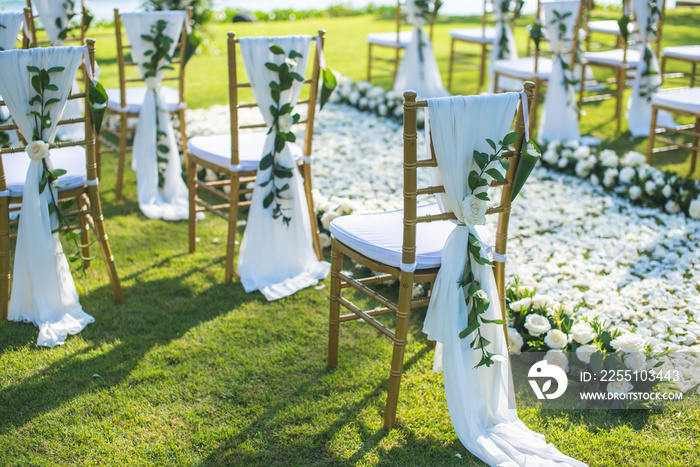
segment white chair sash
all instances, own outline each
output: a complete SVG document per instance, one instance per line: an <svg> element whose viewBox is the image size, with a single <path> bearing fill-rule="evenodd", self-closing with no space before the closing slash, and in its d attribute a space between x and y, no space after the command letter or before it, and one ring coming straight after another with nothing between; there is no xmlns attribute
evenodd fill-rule
<svg viewBox="0 0 700 467"><path fill-rule="evenodd" d="M449 96L449 92L443 87L441 77L433 51L430 39L423 29L426 22L424 18L419 15L414 0L407 0L406 4L408 20L413 26L413 32L399 66L393 87L394 91L401 94L408 89L414 89L420 98Z"/></svg>
<svg viewBox="0 0 700 467"><path fill-rule="evenodd" d="M442 255L442 263L434 285L423 329L430 339L443 343L442 365L444 373L445 394L451 419L456 433L466 448L489 465L509 466L536 465L566 465L579 466L583 464L560 453L540 435L527 428L518 418L514 408L510 367L507 361L497 361L490 367L482 366L475 369L481 358L481 352L470 347L473 335L461 340L458 333L466 328L469 310L465 301L465 292L458 284L464 269L470 232L485 243L475 227L465 223L461 208L461 201L471 193L467 182L469 171L479 168L473 160L474 150L493 153L486 140L500 141L506 135L511 125L517 102L521 97L520 93L429 99L426 138L431 134L438 166L432 173L433 182L442 183L446 192L437 196L442 210L456 214L459 224L447 239ZM501 319L501 313L497 289L491 267L471 261L472 272L490 300L490 307L484 315L485 319ZM505 356L508 352L502 326L493 324L486 324L481 327L481 335L490 341L489 351Z"/></svg>
<svg viewBox="0 0 700 467"><path fill-rule="evenodd" d="M565 79L570 81L574 78L570 69L564 70L563 60L569 61L571 50L573 46L573 31L576 24L580 1L557 1L542 3L546 32L550 42L550 48L554 53L551 73L547 84L548 86L540 122L539 138L546 141L561 140L559 141L579 140L580 136L575 88L573 84L568 84ZM556 19L555 11L561 15L570 14L563 21L566 27L566 32L560 38L559 23Z"/></svg>
<svg viewBox="0 0 700 467"><path fill-rule="evenodd" d="M188 189L181 175L182 171L180 157L175 138L172 123L160 87L165 71L160 69L154 77L145 79L148 88L141 107L134 139L132 158L137 177L137 190L140 209L150 219L183 220L188 218ZM150 35L151 26L160 20L166 21L167 25L163 34L173 39L168 54L172 56L187 16L185 11L158 11L156 12L126 13L121 15L127 37L132 47L131 53L140 73L143 78L148 71L141 65L149 60L146 52L152 49L153 44L142 39L141 35ZM158 144L167 146L168 154L161 154L167 161L164 176L164 186L159 189L158 182ZM165 136L157 142L157 131L164 132ZM166 60L161 60L157 66L167 65Z"/></svg>
<svg viewBox="0 0 700 467"><path fill-rule="evenodd" d="M328 262L319 262L314 252L310 222L303 181L286 142L284 149L276 156L280 165L292 168L293 178L287 179L290 186L286 196L292 200L285 202L286 215L292 218L288 226L279 219L272 219L272 206L263 209L263 201L270 188L259 185L268 179L271 168L258 172L253 193L246 229L241 244L238 266L241 282L248 293L259 289L268 300L279 299L316 283L327 276L329 269ZM278 65L284 62L284 55L274 55L269 49L273 44L282 47L287 55L293 50L302 54L293 70L304 76L309 57L311 37L306 35L297 36L241 38L239 43L244 65L257 103L268 128L272 126L274 119L268 108L275 103L270 94L269 82L278 80L277 74L264 66L269 61ZM281 93L280 104L289 103L292 107L296 104L303 84L295 80L292 88ZM275 134L274 130L266 138L262 155L268 154L273 150Z"/></svg>
<svg viewBox="0 0 700 467"><path fill-rule="evenodd" d="M498 60L512 60L518 58L518 54L513 33L510 27L510 23L506 15L502 12L503 6L509 4L511 0L493 0L494 15L496 20L494 41L492 45L489 60L489 70L488 74L489 84L488 88L490 92L494 92L494 74L491 65ZM501 88L514 90L522 88L522 81L502 77L499 82ZM503 48L499 45L505 33L506 39L506 43Z"/></svg>
<svg viewBox="0 0 700 467"><path fill-rule="evenodd" d="M38 186L43 172L42 159L30 161L25 182L17 239L8 319L33 323L40 328L37 344L47 346L62 344L67 335L79 332L94 319L82 310L71 274L57 233L51 233L57 225L56 215L49 216L48 205L52 195L56 197L56 190L48 185L40 195ZM41 110L39 104L28 105L29 99L35 94L27 67L34 66L43 69L59 66L65 67L65 71L50 73L52 84L56 84L59 90L55 92L48 91L48 97L60 99L47 107L52 125L40 132L40 140L52 143L79 65L83 58L85 47L50 47L0 52L0 92L4 97L10 111L22 134L31 142L36 125L33 116L28 112ZM46 163L51 168L50 157L46 157ZM19 154L4 157L27 157Z"/></svg>
<svg viewBox="0 0 700 467"><path fill-rule="evenodd" d="M642 41L640 48L640 58L632 88L632 92L627 103L627 115L629 132L635 137L648 137L650 129L652 112L651 95L641 95L656 87L661 86L662 82L658 60L652 46L648 43L657 41L656 34L647 34L647 25L652 12L649 0L633 0L631 4L633 10L636 29L640 33ZM660 126L674 127L675 123L671 114L665 111L658 111L657 122ZM652 74L644 76L648 68L644 60L645 51L651 55L649 64ZM656 2L659 6L661 9L661 2Z"/></svg>
<svg viewBox="0 0 700 467"><path fill-rule="evenodd" d="M24 22L24 14L20 12L0 12L0 37L0 50L10 50L14 48L17 41L18 34Z"/></svg>

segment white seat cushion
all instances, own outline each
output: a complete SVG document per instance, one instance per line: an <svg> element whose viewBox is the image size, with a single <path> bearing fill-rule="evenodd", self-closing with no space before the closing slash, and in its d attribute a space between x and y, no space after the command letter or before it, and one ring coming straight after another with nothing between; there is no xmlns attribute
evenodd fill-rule
<svg viewBox="0 0 700 467"><path fill-rule="evenodd" d="M594 52L587 52L583 54L583 60L588 63L593 64L597 64L622 67L624 53L623 49L615 49L613 50ZM628 49L627 52L627 57L626 68L636 68L640 59L640 54L638 50Z"/></svg>
<svg viewBox="0 0 700 467"><path fill-rule="evenodd" d="M522 58L507 60L498 60L493 63L492 67L493 71L515 78L522 79L531 79L535 78L534 67L535 61L534 57L524 57ZM552 68L552 59L545 57L539 57L538 66L537 78L541 80L547 80Z"/></svg>
<svg viewBox="0 0 700 467"><path fill-rule="evenodd" d="M398 47L397 44L397 35L395 32L379 33L371 33L367 35L367 42L374 45L379 45L389 47L405 48L411 40L412 35L412 31L408 31L401 31L398 36Z"/></svg>
<svg viewBox="0 0 700 467"><path fill-rule="evenodd" d="M57 184L62 186L58 191L63 191L82 186L87 181L85 151L81 145L76 147L56 148L50 150L50 159L54 169L63 169L68 172L58 178ZM7 180L7 184L11 196L21 196L23 192L27 172L30 162L30 160L26 153L16 153L1 156Z"/></svg>
<svg viewBox="0 0 700 467"><path fill-rule="evenodd" d="M403 221L403 210L389 212L351 215L336 218L331 223L329 229L334 238L367 257L384 264L395 267L400 267L402 255ZM428 223L419 223L416 227L416 257L417 269L425 269L439 267L441 263L442 249L449 235L456 226L452 221L437 221ZM417 216L429 214L439 214L440 210L437 204L417 207ZM493 244L493 235L486 227L478 226L477 228L483 240L488 244Z"/></svg>
<svg viewBox="0 0 700 467"><path fill-rule="evenodd" d="M147 87L131 87L126 89L126 106L121 105L120 89L107 89L106 91L108 98L108 108L113 111L118 112L124 112L123 107L127 107L127 113L139 114L146 93ZM163 86L161 90L168 111L173 112L186 107L184 103L181 105L179 101L179 91L171 87Z"/></svg>
<svg viewBox="0 0 700 467"><path fill-rule="evenodd" d="M239 166L230 168L231 152L231 135L196 136L189 139L187 144L188 152L208 162L224 168L229 168L234 171L252 171L258 169L262 154L267 131L260 131L256 132L244 132L238 134L239 150ZM294 160L298 162L303 156L303 149L297 143L289 143L290 149Z"/></svg>
<svg viewBox="0 0 700 467"><path fill-rule="evenodd" d="M479 26L474 28L453 29L449 30L450 37L453 39L469 42L480 43L492 43L495 39L496 31L494 27L487 27L483 29Z"/></svg>
<svg viewBox="0 0 700 467"><path fill-rule="evenodd" d="M620 29L617 20L601 20L599 21L592 21L588 22L588 28L590 32L595 32L608 34L619 35L620 33ZM632 32L635 30L635 25L633 21L629 25L629 31Z"/></svg>
<svg viewBox="0 0 700 467"><path fill-rule="evenodd" d="M673 58L677 58L694 61L700 61L700 45L688 45L686 46L680 46L666 47L662 49L662 56L667 57Z"/></svg>
<svg viewBox="0 0 700 467"><path fill-rule="evenodd" d="M677 91L654 93L652 97L652 105L659 105L693 113L700 116L700 88L696 87Z"/></svg>

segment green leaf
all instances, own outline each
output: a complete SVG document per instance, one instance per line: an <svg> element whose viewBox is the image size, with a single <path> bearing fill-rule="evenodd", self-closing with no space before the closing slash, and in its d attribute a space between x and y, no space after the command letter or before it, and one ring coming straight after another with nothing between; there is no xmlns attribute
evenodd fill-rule
<svg viewBox="0 0 700 467"><path fill-rule="evenodd" d="M67 171L63 169L52 169L54 170L49 170L50 177L54 179L54 180L67 173Z"/></svg>
<svg viewBox="0 0 700 467"><path fill-rule="evenodd" d="M266 62L265 65L265 67L274 72L279 72L279 66L271 62Z"/></svg>
<svg viewBox="0 0 700 467"><path fill-rule="evenodd" d="M53 92L59 91L59 89L57 85L53 84L47 84L45 87L46 90L51 91L55 91Z"/></svg>
<svg viewBox="0 0 700 467"><path fill-rule="evenodd" d="M260 170L265 170L272 166L273 162L274 162L274 158L272 153L270 153L263 157L260 162L259 167Z"/></svg>
<svg viewBox="0 0 700 467"><path fill-rule="evenodd" d="M40 94L42 93L41 84L41 83L40 79L38 75L34 75L31 80L31 84L35 91Z"/></svg>
<svg viewBox="0 0 700 467"><path fill-rule="evenodd" d="M329 99L331 95L337 86L337 81L335 76L331 70L328 68L323 71L323 75L321 92L320 101L320 109L322 109Z"/></svg>
<svg viewBox="0 0 700 467"><path fill-rule="evenodd" d="M80 236L76 231L72 230L68 231L64 234L66 240L72 241L73 240L78 240Z"/></svg>
<svg viewBox="0 0 700 467"><path fill-rule="evenodd" d="M490 201L490 199L487 193L485 192L481 192L474 195L474 196L479 199L485 201Z"/></svg>
<svg viewBox="0 0 700 467"><path fill-rule="evenodd" d="M274 174L276 177L283 178L291 178L293 177L293 173L291 169L283 168L275 168L274 170Z"/></svg>
<svg viewBox="0 0 700 467"><path fill-rule="evenodd" d="M264 198L263 202L263 206L266 210L272 203L274 198L274 194L272 191L268 193L268 195Z"/></svg>
<svg viewBox="0 0 700 467"><path fill-rule="evenodd" d="M32 73L40 73L40 69L38 67L29 65L31 66L27 66L27 70Z"/></svg>
<svg viewBox="0 0 700 467"><path fill-rule="evenodd" d="M65 70L65 67L61 66L54 66L56 67L52 67L47 70L47 73L50 73L61 72Z"/></svg>
<svg viewBox="0 0 700 467"><path fill-rule="evenodd" d="M148 42L154 42L154 40L155 40L153 36L143 34L142 36L141 34L141 39Z"/></svg>
<svg viewBox="0 0 700 467"><path fill-rule="evenodd" d="M489 161L489 156L476 150L475 149L473 155L475 161L479 167L479 168L483 170L485 168Z"/></svg>
<svg viewBox="0 0 700 467"><path fill-rule="evenodd" d="M490 139L486 139L486 141L492 148L495 152L497 149L496 144Z"/></svg>
<svg viewBox="0 0 700 467"><path fill-rule="evenodd" d="M478 284L474 281L472 281L469 286L468 291L468 295L470 296L474 296L480 289Z"/></svg>
<svg viewBox="0 0 700 467"><path fill-rule="evenodd" d="M470 335L471 334L478 329L479 325L479 323L477 319L475 319L469 323L467 327L459 333L459 337L463 339Z"/></svg>
<svg viewBox="0 0 700 467"><path fill-rule="evenodd" d="M518 138L520 137L520 133L518 132L511 132L505 136L503 140L503 144L504 146L508 146L517 142Z"/></svg>
<svg viewBox="0 0 700 467"><path fill-rule="evenodd" d="M88 82L87 91L88 102L95 132L98 136L99 135L105 112L107 108L108 99L106 91L102 85L98 82L95 84Z"/></svg>
<svg viewBox="0 0 700 467"><path fill-rule="evenodd" d="M274 54L277 55L284 55L285 53L282 47L281 47L277 45L272 45L269 50Z"/></svg>
<svg viewBox="0 0 700 467"><path fill-rule="evenodd" d="M52 105L53 104L59 102L59 99L57 98L50 98L52 99L48 99L44 104L46 106Z"/></svg>
<svg viewBox="0 0 700 467"><path fill-rule="evenodd" d="M169 153L169 149L170 150L168 146L163 144L159 144L157 147L157 151L163 154L165 154Z"/></svg>
<svg viewBox="0 0 700 467"><path fill-rule="evenodd" d="M498 169L494 168L486 169L486 173L498 181L503 181L506 179L503 175Z"/></svg>
<svg viewBox="0 0 700 467"><path fill-rule="evenodd" d="M299 58L303 58L303 55L300 53L294 50L291 50L289 54L289 58L292 59Z"/></svg>
<svg viewBox="0 0 700 467"><path fill-rule="evenodd" d="M468 179L468 183L469 187L472 192L476 189L481 179L476 171L471 171L469 174Z"/></svg>
<svg viewBox="0 0 700 467"><path fill-rule="evenodd" d="M304 81L304 77L298 73L294 72L290 72L289 74L288 72L288 76L297 81L302 82Z"/></svg>
<svg viewBox="0 0 700 467"><path fill-rule="evenodd" d="M510 163L508 159L504 158L503 157L500 161L500 162L502 166L505 170L508 170L510 166Z"/></svg>

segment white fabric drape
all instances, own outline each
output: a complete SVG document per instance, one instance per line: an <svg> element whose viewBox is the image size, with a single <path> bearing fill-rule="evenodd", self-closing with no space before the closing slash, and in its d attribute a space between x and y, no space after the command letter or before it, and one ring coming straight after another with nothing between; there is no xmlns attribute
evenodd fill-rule
<svg viewBox="0 0 700 467"><path fill-rule="evenodd" d="M277 156L278 164L292 168L293 177L285 180L291 187L284 193L292 200L283 202L284 207L290 209L284 213L291 218L289 225L285 225L280 218L272 219L272 206L263 209L263 200L272 186L262 187L261 183L269 179L270 169L258 171L245 232L241 244L238 266L241 282L248 293L259 289L268 300L274 300L290 295L303 288L313 285L327 276L330 265L326 262L319 262L314 252L308 207L302 178L286 143L284 148ZM272 54L269 49L273 44L282 47L287 55L293 50L303 54L293 69L304 77L309 57L311 37L306 35L297 36L240 38L240 48L244 65L258 106L268 127L272 126L274 119L268 108L275 104L270 94L269 82L278 80L278 75L264 66L269 61L278 65L284 62L284 56ZM296 80L291 89L281 92L280 105L287 103L295 106L303 85ZM271 153L274 147L275 131L266 136L262 156Z"/></svg>
<svg viewBox="0 0 700 467"><path fill-rule="evenodd" d="M445 185L445 193L437 196L442 210L454 212L460 223L448 237L442 253L442 262L433 290L423 329L430 339L443 343L442 365L444 374L445 394L451 419L456 433L466 448L489 465L508 466L579 466L583 464L562 454L552 445L545 442L544 437L527 428L518 418L514 405L510 367L507 362L497 362L490 367L474 368L481 358L481 352L469 348L473 335L461 340L458 333L467 327L468 309L465 300L465 292L458 284L465 266L469 233L473 234L483 242L487 242L474 226L465 225L460 205L462 201L470 192L467 181L469 172L479 167L473 161L473 150L492 153L485 139L498 141L506 135L511 125L519 93L429 99L426 135L431 133L438 165L432 179ZM471 261L474 276L488 296L491 304L483 318L500 320L501 312L492 268ZM508 351L502 327L494 324L486 324L481 327L482 336L491 341L488 350L506 357Z"/></svg>
<svg viewBox="0 0 700 467"><path fill-rule="evenodd" d="M496 20L495 31L495 37L493 42L489 59L489 70L488 74L489 84L488 88L490 92L494 92L494 74L491 65L498 60L510 60L518 58L518 54L513 33L507 15L502 12L503 5L510 3L510 0L493 0L494 15ZM499 81L500 88L516 90L522 88L522 82L514 79L502 77ZM507 42L503 48L499 45L505 33Z"/></svg>
<svg viewBox="0 0 700 467"><path fill-rule="evenodd" d="M651 96L641 96L645 88L660 86L662 82L658 60L649 42L655 42L656 38L646 34L647 24L651 14L651 10L648 0L633 0L631 3L634 15L636 30L640 32L642 40L640 47L640 58L632 88L632 92L627 102L627 115L629 132L635 137L645 137L649 136L652 115ZM675 123L670 113L663 111L659 111L657 117L657 125L673 127ZM643 76L647 69L644 59L645 49L651 56L649 67L653 73L647 76Z"/></svg>
<svg viewBox="0 0 700 467"><path fill-rule="evenodd" d="M574 86L565 82L565 77L568 81L573 79L571 69L564 70L563 60L569 61L573 42L574 29L580 4L579 1L542 2L544 22L550 42L550 48L554 52L552 68L547 85L547 90L539 127L539 138L546 141L567 141L580 139L577 105ZM567 31L560 38L559 29L559 21L557 21L555 12L561 15L570 14L563 21Z"/></svg>
<svg viewBox="0 0 700 467"><path fill-rule="evenodd" d="M40 195L38 185L43 172L42 159L30 161L24 188L15 254L12 288L9 306L9 320L31 322L40 328L37 344L50 347L63 343L68 334L78 333L88 324L94 322L93 318L82 310L71 274L57 233L51 231L58 225L55 215L49 217L48 208L52 190L56 197L56 189L47 186ZM61 117L78 67L83 57L85 47L50 47L0 52L0 90L14 119L23 135L30 141L37 123L28 112L41 110L39 104L28 105L29 99L36 94L30 83L30 74L26 66L34 66L44 69L59 66L65 67L65 71L50 73L52 84L56 84L60 90L55 92L47 91L47 98L58 98L58 102L49 105L48 110L52 124L40 134L42 140L52 144L56 135L57 123ZM21 153L3 157L28 157ZM50 156L45 161L51 167Z"/></svg>
<svg viewBox="0 0 700 467"><path fill-rule="evenodd" d="M24 13L0 12L0 25L5 26L0 29L0 50L12 50L15 46L17 42L17 37L24 20ZM10 113L5 105L0 108L0 124L8 124L12 122L9 120ZM14 146L18 144L18 138L15 131L8 131L7 133L10 139L10 144Z"/></svg>
<svg viewBox="0 0 700 467"><path fill-rule="evenodd" d="M132 158L137 177L137 190L140 209L150 219L183 220L188 218L188 188L183 180L180 158L169 113L166 109L165 101L160 88L164 73L161 69L154 77L145 79L148 90L142 103L134 139ZM141 35L150 35L151 26L161 19L168 23L163 33L173 39L168 54L172 56L179 39L187 14L183 11L156 11L158 12L126 13L120 15L131 47L131 53L143 78L147 70L141 65L149 60L145 53L153 48L153 43L142 40ZM164 187L158 188L158 152L157 148L159 144L169 147L168 155L162 155L167 161L164 177ZM165 136L157 141L157 131L165 132ZM161 60L158 67L167 64L165 60Z"/></svg>
<svg viewBox="0 0 700 467"><path fill-rule="evenodd" d="M449 96L449 92L443 87L441 77L432 48L432 44L428 35L423 29L425 25L425 19L419 15L413 0L406 0L408 22L413 25L413 32L400 63L393 87L394 91L401 94L408 89L415 90L420 98Z"/></svg>

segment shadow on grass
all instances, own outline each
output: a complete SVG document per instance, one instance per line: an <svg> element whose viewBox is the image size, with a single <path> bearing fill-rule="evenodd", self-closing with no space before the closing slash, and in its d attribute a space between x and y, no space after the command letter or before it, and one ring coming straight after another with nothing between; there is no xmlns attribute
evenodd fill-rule
<svg viewBox="0 0 700 467"><path fill-rule="evenodd" d="M133 279L134 284L124 289L127 300L122 304L115 304L108 283L81 299L85 307L95 318L95 323L87 326L79 335L88 344L86 348L78 350L66 349L66 356L57 359L25 378L0 390L0 432L25 425L37 417L50 412L86 394L112 388L126 381L151 349L165 345L180 338L192 329L229 312L233 306L260 299L257 294L245 294L238 282L214 284L201 293L196 293L186 280L190 275L206 273L212 263L185 270L179 276L140 282L139 277L145 272L171 262L174 258L168 258L121 279ZM0 355L11 349L35 347L37 328L29 324L8 323L0 328ZM33 348L30 352L61 352L62 349Z"/></svg>

